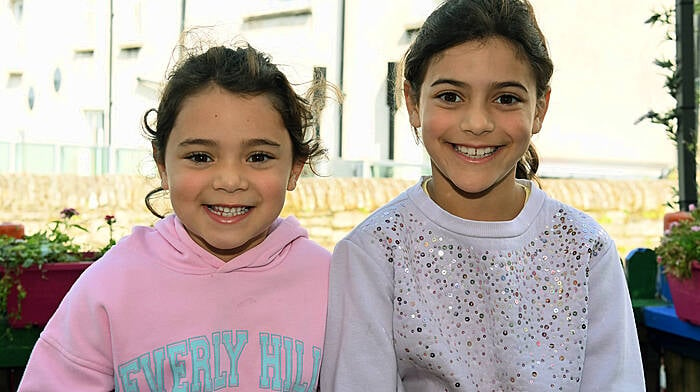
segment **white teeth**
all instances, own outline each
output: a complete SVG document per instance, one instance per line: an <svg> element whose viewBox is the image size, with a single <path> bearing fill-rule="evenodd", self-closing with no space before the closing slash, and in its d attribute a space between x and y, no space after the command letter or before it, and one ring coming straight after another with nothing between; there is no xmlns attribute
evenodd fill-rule
<svg viewBox="0 0 700 392"><path fill-rule="evenodd" d="M211 206L207 206L210 211L218 215L225 217L230 217L245 214L249 209L248 207L238 207L230 208L232 207L215 206L209 205Z"/></svg>
<svg viewBox="0 0 700 392"><path fill-rule="evenodd" d="M476 159L483 158L492 154L498 149L495 147L475 148L458 145L454 145L454 149L458 152L467 156L470 158L474 158Z"/></svg>

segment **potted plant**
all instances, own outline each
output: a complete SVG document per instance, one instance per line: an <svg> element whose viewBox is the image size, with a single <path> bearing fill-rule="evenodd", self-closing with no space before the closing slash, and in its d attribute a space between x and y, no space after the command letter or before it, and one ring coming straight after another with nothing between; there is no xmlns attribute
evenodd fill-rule
<svg viewBox="0 0 700 392"><path fill-rule="evenodd" d="M684 218L671 222L661 238L660 243L654 250L657 256L657 261L662 267L668 281L672 299L678 318L700 326L700 275L700 210L691 204L690 210Z"/></svg>
<svg viewBox="0 0 700 392"><path fill-rule="evenodd" d="M74 241L69 233L73 230L87 231L85 228L70 221L73 217L80 214L74 209L66 208L60 213L61 219L51 222L50 229L27 235L0 235L0 317L6 318L11 327L16 328L32 325L44 326L55 310L64 296L81 273L95 260L102 256L114 243L112 226L117 220L110 214L104 218L110 230L110 239L108 244L101 249L92 251L83 251Z"/></svg>

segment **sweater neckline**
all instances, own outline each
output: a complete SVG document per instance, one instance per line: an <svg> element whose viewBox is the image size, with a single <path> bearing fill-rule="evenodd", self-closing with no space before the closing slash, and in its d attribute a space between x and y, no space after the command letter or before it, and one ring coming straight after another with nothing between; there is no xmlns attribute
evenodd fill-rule
<svg viewBox="0 0 700 392"><path fill-rule="evenodd" d="M465 219L451 214L443 209L432 200L423 188L426 178L422 178L419 182L407 190L408 197L417 206L419 211L426 217L423 217L436 225L457 234L475 237L502 238L515 237L523 234L534 222L545 201L545 193L532 181L517 179L518 184L530 190L529 195L522 209L514 219L507 221L478 221Z"/></svg>

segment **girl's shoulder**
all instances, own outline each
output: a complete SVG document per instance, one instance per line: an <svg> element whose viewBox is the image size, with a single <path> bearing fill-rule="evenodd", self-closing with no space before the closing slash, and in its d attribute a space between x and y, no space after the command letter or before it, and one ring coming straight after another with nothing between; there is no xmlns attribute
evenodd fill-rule
<svg viewBox="0 0 700 392"><path fill-rule="evenodd" d="M541 212L539 221L541 225L568 236L574 236L589 243L596 244L600 247L605 247L612 242L612 238L600 222L588 213L574 206L568 204L556 199L546 196Z"/></svg>
<svg viewBox="0 0 700 392"><path fill-rule="evenodd" d="M562 224L575 225L577 226L582 225L603 228L598 221L588 213L579 208L548 196L546 196L544 202L542 212L548 214L553 221L558 221Z"/></svg>

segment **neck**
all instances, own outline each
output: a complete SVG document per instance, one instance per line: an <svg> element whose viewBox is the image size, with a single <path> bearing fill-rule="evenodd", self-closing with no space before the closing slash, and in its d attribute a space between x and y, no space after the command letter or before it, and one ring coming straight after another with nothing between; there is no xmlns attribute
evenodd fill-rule
<svg viewBox="0 0 700 392"><path fill-rule="evenodd" d="M439 206L451 214L465 219L479 221L506 221L514 219L521 211L526 201L526 193L522 186L518 185L513 178L506 179L481 192L475 193L468 193L463 191L455 185L443 178L437 177L428 182L426 187L429 195Z"/></svg>

